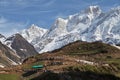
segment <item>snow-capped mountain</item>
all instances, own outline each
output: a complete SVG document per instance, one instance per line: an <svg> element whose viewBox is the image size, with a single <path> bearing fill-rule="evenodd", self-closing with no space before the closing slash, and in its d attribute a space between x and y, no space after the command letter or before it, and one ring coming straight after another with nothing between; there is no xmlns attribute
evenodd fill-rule
<svg viewBox="0 0 120 80"><path fill-rule="evenodd" d="M29 29L25 29L19 33L30 43L32 43L33 39L34 41L35 44L35 39L37 38L41 38L47 31L47 29L44 29L37 26L33 24L32 24L30 28Z"/></svg>
<svg viewBox="0 0 120 80"><path fill-rule="evenodd" d="M54 37L67 34L66 26L68 21L69 20L61 19L63 18L58 18L55 22L54 24L50 29L43 37L46 38L44 37L50 38L54 38Z"/></svg>
<svg viewBox="0 0 120 80"><path fill-rule="evenodd" d="M66 35L67 33L66 26L67 22L68 21L61 18L59 18L55 21L54 25L49 29L51 30L49 30L43 35L42 39L40 38L37 39L37 43L35 44L33 44L35 48L38 52L43 49L44 49L45 45L47 45L53 41L54 41L55 37L57 37L61 35L62 36ZM52 48L52 45L50 45L51 46ZM50 47L49 49L51 49ZM54 48L55 47L53 47L53 48Z"/></svg>
<svg viewBox="0 0 120 80"><path fill-rule="evenodd" d="M120 7L116 7L118 8L111 9L109 12L103 13L95 19L95 20L90 26L84 33L82 36L85 41L90 41L92 42L98 40L102 41L106 43L112 44L116 45L114 44L120 44Z"/></svg>
<svg viewBox="0 0 120 80"><path fill-rule="evenodd" d="M101 13L101 9L97 6L90 6L90 7L83 11L81 11L81 12L74 15L70 15L68 18L68 23L66 27L67 27L67 31L70 32L79 32L80 34L86 30L86 29L90 27L90 26L94 21Z"/></svg>
<svg viewBox="0 0 120 80"><path fill-rule="evenodd" d="M35 44L33 44L37 51L41 53L44 52L51 51L60 48L65 45L75 41L78 40L86 41L89 42L100 41L111 44L115 45L116 44L120 44L120 7L114 8L107 12L103 12L99 7L100 6L90 6L90 7L84 10L79 13L72 15L70 15L67 19L63 19L59 18L56 20L54 24L50 29L43 37L38 39Z"/></svg>

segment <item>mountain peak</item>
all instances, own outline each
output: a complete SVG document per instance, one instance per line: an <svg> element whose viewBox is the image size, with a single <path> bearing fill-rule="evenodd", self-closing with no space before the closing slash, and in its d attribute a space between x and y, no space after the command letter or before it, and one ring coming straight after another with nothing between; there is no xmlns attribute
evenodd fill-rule
<svg viewBox="0 0 120 80"><path fill-rule="evenodd" d="M33 24L28 28L31 29L38 29L39 27L37 25Z"/></svg>
<svg viewBox="0 0 120 80"><path fill-rule="evenodd" d="M63 18L58 18L55 23L54 26L55 27L64 27L62 26L58 26L62 24L67 24L68 20L62 19Z"/></svg>
<svg viewBox="0 0 120 80"><path fill-rule="evenodd" d="M119 6L115 8L112 8L110 12L108 13L112 14L111 13L115 15L118 15L119 17L120 13L120 6Z"/></svg>
<svg viewBox="0 0 120 80"><path fill-rule="evenodd" d="M120 6L116 6L118 7L112 8L112 10L120 10Z"/></svg>
<svg viewBox="0 0 120 80"><path fill-rule="evenodd" d="M34 24L33 24L29 27L31 28L25 29L19 33L29 42L30 42L34 39L38 37L42 37L47 31L47 29L41 28L37 26Z"/></svg>
<svg viewBox="0 0 120 80"><path fill-rule="evenodd" d="M66 19L59 18L57 19L56 19L55 23L53 25L50 29L45 36L48 37L53 37L57 36L61 34L62 35L66 33L67 33L66 28L66 27L68 20Z"/></svg>
<svg viewBox="0 0 120 80"><path fill-rule="evenodd" d="M99 6L89 6L85 11L85 13L92 14L97 14L101 13L101 10Z"/></svg>
<svg viewBox="0 0 120 80"><path fill-rule="evenodd" d="M37 54L37 53L33 46L27 42L27 40L22 37L18 32L17 34L15 34L10 37L6 39L6 45L11 49L16 52L18 56L24 59L25 58L30 56L31 55Z"/></svg>
<svg viewBox="0 0 120 80"><path fill-rule="evenodd" d="M30 25L33 26L37 26L34 24Z"/></svg>
<svg viewBox="0 0 120 80"><path fill-rule="evenodd" d="M66 22L68 21L62 18L57 18L58 19L55 21L60 21L58 22L62 21L60 22Z"/></svg>

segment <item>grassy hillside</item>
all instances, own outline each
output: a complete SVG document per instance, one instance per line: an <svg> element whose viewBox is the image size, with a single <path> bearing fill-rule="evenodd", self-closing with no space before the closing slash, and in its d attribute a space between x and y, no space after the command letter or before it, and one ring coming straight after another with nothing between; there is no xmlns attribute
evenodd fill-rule
<svg viewBox="0 0 120 80"><path fill-rule="evenodd" d="M57 65L47 66L47 69L53 72L43 73L40 75L35 76L35 73L34 76L32 74L32 78L29 79L34 80L47 80L51 79L58 80L65 80L65 78L65 76L70 78L72 79L66 79L67 80L76 80L80 79L91 80L97 80L95 79L102 80L118 80L120 79L115 76L119 76L120 78L120 62L119 64L120 58L120 50L108 44L105 44L101 42L96 42L90 43L78 41L73 43L72 43L65 46L60 49L50 52L34 56L25 60L24 63L25 64L23 68L30 68L30 66L35 65L44 64L42 65L57 61L62 62L63 62L63 65ZM78 59L90 61L97 63L99 65L91 65L82 63L78 63L74 60ZM61 57L64 59L60 60L55 60L53 59L57 57ZM65 75L64 77L61 77L61 75ZM109 65L107 66L103 65L105 64ZM112 75L113 79L110 79ZM100 76L102 77L104 78L100 78ZM76 76L79 75L80 77ZM57 69L57 74L56 72ZM60 71L60 75L59 73ZM83 76L80 76L81 75Z"/></svg>
<svg viewBox="0 0 120 80"><path fill-rule="evenodd" d="M50 52L45 53L30 57L23 61L23 64L13 72L17 72L16 70L22 71L22 75L23 79L28 80L120 80L120 59L120 50L108 44L106 44L99 42L88 43L86 42L77 41L77 42L72 43L63 47L60 49ZM35 65L45 65L43 69L37 70L33 70L31 67ZM84 62L77 62L78 60L82 60ZM83 63L86 62L88 63Z"/></svg>
<svg viewBox="0 0 120 80"><path fill-rule="evenodd" d="M0 74L0 80L20 80L20 76L16 74Z"/></svg>
<svg viewBox="0 0 120 80"><path fill-rule="evenodd" d="M116 53L120 51L116 48L108 44L105 44L101 42L91 42L93 43L83 42L78 41L74 43L72 43L66 46L61 49L62 50L64 54L76 55L87 54L97 54L104 53L102 54L107 53Z"/></svg>

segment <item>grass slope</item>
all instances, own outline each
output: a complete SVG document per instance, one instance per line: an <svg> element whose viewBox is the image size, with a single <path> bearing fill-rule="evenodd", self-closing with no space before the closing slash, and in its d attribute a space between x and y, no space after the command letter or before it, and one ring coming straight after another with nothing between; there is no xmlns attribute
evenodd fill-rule
<svg viewBox="0 0 120 80"><path fill-rule="evenodd" d="M0 80L20 80L19 76L20 78L20 76L16 74L0 74Z"/></svg>
<svg viewBox="0 0 120 80"><path fill-rule="evenodd" d="M66 46L61 49L62 50L64 54L76 55L85 54L93 54L106 53L115 53L119 51L118 49L108 44L105 44L101 42L91 42L93 43L83 42L78 41L74 43L72 43Z"/></svg>

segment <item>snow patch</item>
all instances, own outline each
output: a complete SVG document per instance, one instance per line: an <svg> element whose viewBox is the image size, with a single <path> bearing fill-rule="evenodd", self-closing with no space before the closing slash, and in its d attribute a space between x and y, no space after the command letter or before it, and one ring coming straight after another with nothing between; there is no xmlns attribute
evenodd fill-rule
<svg viewBox="0 0 120 80"><path fill-rule="evenodd" d="M6 66L0 65L1 68L4 68Z"/></svg>
<svg viewBox="0 0 120 80"><path fill-rule="evenodd" d="M24 49L19 49L22 51L26 52L28 50Z"/></svg>

